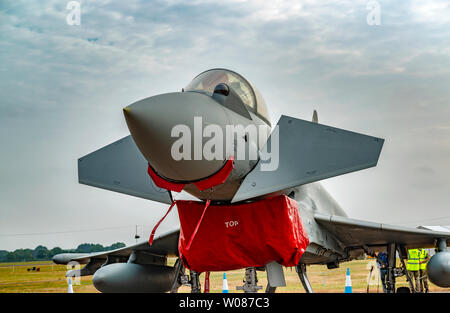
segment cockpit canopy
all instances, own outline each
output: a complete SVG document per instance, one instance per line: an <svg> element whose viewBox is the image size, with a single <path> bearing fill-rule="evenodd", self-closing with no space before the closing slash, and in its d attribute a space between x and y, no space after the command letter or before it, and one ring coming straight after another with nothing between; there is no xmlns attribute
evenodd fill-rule
<svg viewBox="0 0 450 313"><path fill-rule="evenodd" d="M235 92L246 106L250 112L252 112L262 119L270 125L270 120L265 102L258 90L254 87L243 77L235 72L224 69L213 69L204 72L195 77L184 89L186 91L201 91L213 94L214 91L217 85L221 84L225 84Z"/></svg>

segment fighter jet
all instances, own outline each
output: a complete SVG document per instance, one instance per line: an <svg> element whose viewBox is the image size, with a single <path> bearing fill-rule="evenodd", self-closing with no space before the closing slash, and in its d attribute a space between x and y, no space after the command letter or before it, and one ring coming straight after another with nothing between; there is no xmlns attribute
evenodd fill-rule
<svg viewBox="0 0 450 313"><path fill-rule="evenodd" d="M431 281L440 287L450 287L450 254L447 250L448 232L400 227L352 219L327 192L318 181L376 166L384 143L383 139L321 124L315 111L311 121L283 115L275 126L271 125L267 107L260 92L242 75L228 69L212 69L199 74L182 91L153 96L128 105L122 110L131 135L78 159L79 183L159 202L179 207L180 228L172 232L161 234L145 242L112 251L79 256L54 257L60 263L75 261L87 264L82 270L69 271L66 275L93 275L94 287L103 292L176 292L181 285L188 284L193 292L200 292L199 272L193 264L202 268L222 270L220 262L209 264L197 254L187 259L186 249L192 241L197 242L196 251L206 252L209 259L220 259L221 249L211 249L206 229L218 236L229 236L223 242L223 249L250 234L245 225L251 224L256 236L232 247L240 250L240 258L249 261L241 268L246 268L244 291L255 292L257 270L267 271L268 281L266 292L274 292L277 287L285 286L282 264L295 266L301 282L306 292L313 292L306 273L307 266L313 264L327 265L328 269L337 268L340 263L372 255L377 251L387 251L389 264L387 291L396 293L395 278L403 274L412 282L405 268L406 249L436 247L437 252L428 263L428 274ZM303 242L304 246L295 246L288 252L297 257L285 263L280 259L267 259L264 264L255 256L254 241L268 240L264 230L277 235L295 233L294 239ZM174 192L188 192L199 200L182 204L192 207L191 211L181 211L181 202L174 202ZM214 212L218 215L232 210L238 219L214 225L218 221L207 217ZM289 245L267 243L267 248L258 248L262 255ZM244 208L254 209L251 216L242 221ZM203 207L201 217L193 217L194 207ZM167 266L167 257L178 257L174 266ZM259 217L270 209L276 218ZM295 208L284 220L282 212L287 208ZM192 231L191 242L187 244L187 228ZM401 266L396 266L396 254L400 256ZM275 229L271 225L276 222L283 223Z"/></svg>

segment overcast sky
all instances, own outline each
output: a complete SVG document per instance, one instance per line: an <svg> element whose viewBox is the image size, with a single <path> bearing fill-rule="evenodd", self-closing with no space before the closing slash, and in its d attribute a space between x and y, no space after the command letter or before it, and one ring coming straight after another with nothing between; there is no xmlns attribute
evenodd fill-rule
<svg viewBox="0 0 450 313"><path fill-rule="evenodd" d="M0 1L0 249L33 248L40 244L52 247L72 248L83 242L93 242L107 245L119 241L134 243L135 224L143 240L147 238L152 227L167 209L165 205L78 184L76 159L129 134L122 112L123 107L148 96L180 90L197 74L209 68L224 67L239 72L256 85L268 104L273 125L282 114L310 120L314 109L318 110L321 123L386 139L377 167L326 180L322 183L351 217L407 226L450 224L450 11L448 1L378 1L381 25L369 25L367 16L377 12L367 9L368 1L279 1L241 0L225 1L197 0L118 1L98 0L81 1L81 25L69 26L66 21L68 1ZM176 228L177 218L175 209L157 232Z"/></svg>

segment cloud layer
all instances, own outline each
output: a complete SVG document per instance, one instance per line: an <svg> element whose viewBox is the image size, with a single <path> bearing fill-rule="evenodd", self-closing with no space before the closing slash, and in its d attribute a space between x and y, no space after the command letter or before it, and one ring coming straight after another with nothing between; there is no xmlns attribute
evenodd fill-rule
<svg viewBox="0 0 450 313"><path fill-rule="evenodd" d="M162 205L77 184L76 159L128 134L120 109L126 105L148 96L181 89L198 73L209 68L226 67L243 74L257 86L268 102L273 124L282 113L309 120L315 108L322 123L385 138L385 145L377 168L327 180L323 183L352 217L392 223L424 222L410 224L450 223L450 218L439 220L433 218L449 215L450 161L450 8L446 1L379 1L381 26L367 25L367 1L212 1L208 0L182 1L175 0L137 1L81 1L81 26L70 26L66 24L67 1L0 1L0 87L3 96L0 102L0 176L0 250L34 246L41 243L69 247L87 241L109 244L120 240L132 244L135 224L144 225L141 235L145 235L166 209ZM5 234L34 233L76 229L89 229L127 226L131 227L125 231L91 232L53 236L1 236ZM171 228L176 221L175 215L162 225L162 230Z"/></svg>

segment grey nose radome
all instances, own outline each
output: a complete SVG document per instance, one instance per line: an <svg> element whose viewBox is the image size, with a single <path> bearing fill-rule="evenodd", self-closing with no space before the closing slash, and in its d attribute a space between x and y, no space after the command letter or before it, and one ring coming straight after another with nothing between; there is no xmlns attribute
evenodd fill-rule
<svg viewBox="0 0 450 313"><path fill-rule="evenodd" d="M196 92L182 92L163 94L147 98L134 103L124 108L124 113L127 125L134 140L143 155L155 171L164 178L179 182L189 182L205 178L219 171L226 160L225 149L221 159L206 160L203 153L203 145L211 139L203 136L203 129L209 125L216 125L222 129L225 136L225 126L228 122L226 113L221 105L208 95ZM222 147L226 144L224 138Z"/></svg>

